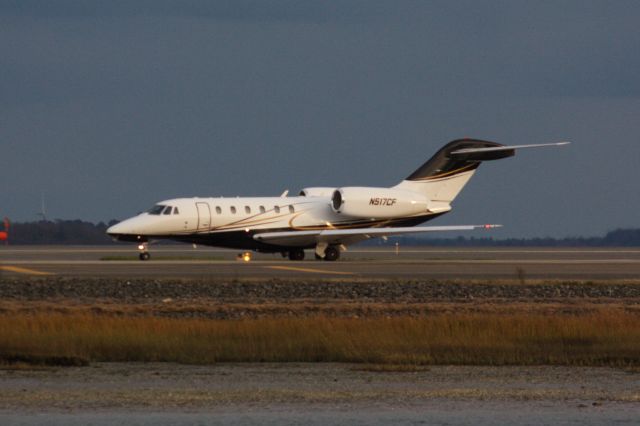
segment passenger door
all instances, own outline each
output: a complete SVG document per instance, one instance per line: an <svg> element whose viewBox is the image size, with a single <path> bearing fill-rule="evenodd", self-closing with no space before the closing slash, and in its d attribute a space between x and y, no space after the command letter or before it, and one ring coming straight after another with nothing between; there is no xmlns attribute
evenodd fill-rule
<svg viewBox="0 0 640 426"><path fill-rule="evenodd" d="M197 231L207 231L210 229L211 221L211 213L210 208L208 203L204 202L197 202L196 204L198 215L198 220Z"/></svg>

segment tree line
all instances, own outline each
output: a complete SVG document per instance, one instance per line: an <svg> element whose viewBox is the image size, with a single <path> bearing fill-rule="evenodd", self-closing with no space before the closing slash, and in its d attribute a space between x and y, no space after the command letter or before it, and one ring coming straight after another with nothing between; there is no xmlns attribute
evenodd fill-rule
<svg viewBox="0 0 640 426"><path fill-rule="evenodd" d="M469 237L461 236L454 238L424 238L412 236L406 236L394 237L386 242L380 239L371 240L368 244L381 245L392 245L396 242L402 245L457 246L483 246L490 247L494 246L511 247L523 246L546 247L600 247L604 246L617 247L640 246L640 229L617 229L607 233L601 237L521 238L495 239L491 237ZM9 231L9 244L20 245L44 245L48 244L77 245L92 245L115 244L105 232L108 227L118 222L114 220L107 222L94 223L80 220L56 220L54 221L17 222L11 224Z"/></svg>
<svg viewBox="0 0 640 426"><path fill-rule="evenodd" d="M617 229L607 232L604 236L588 237L582 237L584 236L556 238L549 237L543 238L517 238L495 239L492 237L465 237L461 236L454 238L430 238L400 237L399 242L405 245L453 246L494 247L571 247L625 247L640 246L640 229Z"/></svg>
<svg viewBox="0 0 640 426"><path fill-rule="evenodd" d="M76 245L94 245L113 244L112 240L106 233L107 228L113 224L118 222L114 220L107 223L101 222L95 224L90 222L79 220L57 220L53 221L19 222L12 222L8 231L8 240L10 245L45 245L49 244Z"/></svg>

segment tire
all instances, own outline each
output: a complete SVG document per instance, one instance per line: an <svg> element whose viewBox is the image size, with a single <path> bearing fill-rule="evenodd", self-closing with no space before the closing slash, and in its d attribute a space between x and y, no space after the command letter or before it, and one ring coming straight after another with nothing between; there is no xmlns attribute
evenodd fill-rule
<svg viewBox="0 0 640 426"><path fill-rule="evenodd" d="M302 249L293 249L289 251L289 259L293 261L300 261L304 260L305 254L304 250Z"/></svg>
<svg viewBox="0 0 640 426"><path fill-rule="evenodd" d="M340 256L340 252L338 248L331 246L330 246L326 248L324 260L327 261L334 261L338 260Z"/></svg>
<svg viewBox="0 0 640 426"><path fill-rule="evenodd" d="M142 261L146 261L150 259L150 253L146 252L143 252L139 254L139 259Z"/></svg>

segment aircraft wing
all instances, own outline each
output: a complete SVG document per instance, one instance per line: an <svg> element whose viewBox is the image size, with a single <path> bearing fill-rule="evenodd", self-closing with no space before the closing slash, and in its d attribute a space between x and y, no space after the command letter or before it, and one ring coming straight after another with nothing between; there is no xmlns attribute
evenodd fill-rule
<svg viewBox="0 0 640 426"><path fill-rule="evenodd" d="M503 225L488 224L486 225L435 226L423 227L397 227L375 228L343 229L333 229L311 230L257 233L253 237L254 239L261 242L288 247L298 247L307 246L320 243L325 243L330 245L339 244L352 244L364 240L377 237L390 236L406 234L430 232L456 231L471 230L480 228L489 229L500 227Z"/></svg>

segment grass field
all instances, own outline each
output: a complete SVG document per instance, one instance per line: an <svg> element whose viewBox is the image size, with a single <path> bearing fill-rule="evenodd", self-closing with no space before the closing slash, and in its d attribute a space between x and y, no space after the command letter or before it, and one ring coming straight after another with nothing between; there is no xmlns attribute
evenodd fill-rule
<svg viewBox="0 0 640 426"><path fill-rule="evenodd" d="M6 364L18 362L53 363L62 359L61 364L101 361L160 361L202 364L222 362L344 362L409 365L453 364L463 365L537 365L640 366L640 314L622 309L605 308L583 313L456 313L364 318L331 317L324 315L301 317L273 317L232 320L167 318L150 315L127 316L73 311L67 313L35 312L0 313L0 359Z"/></svg>

